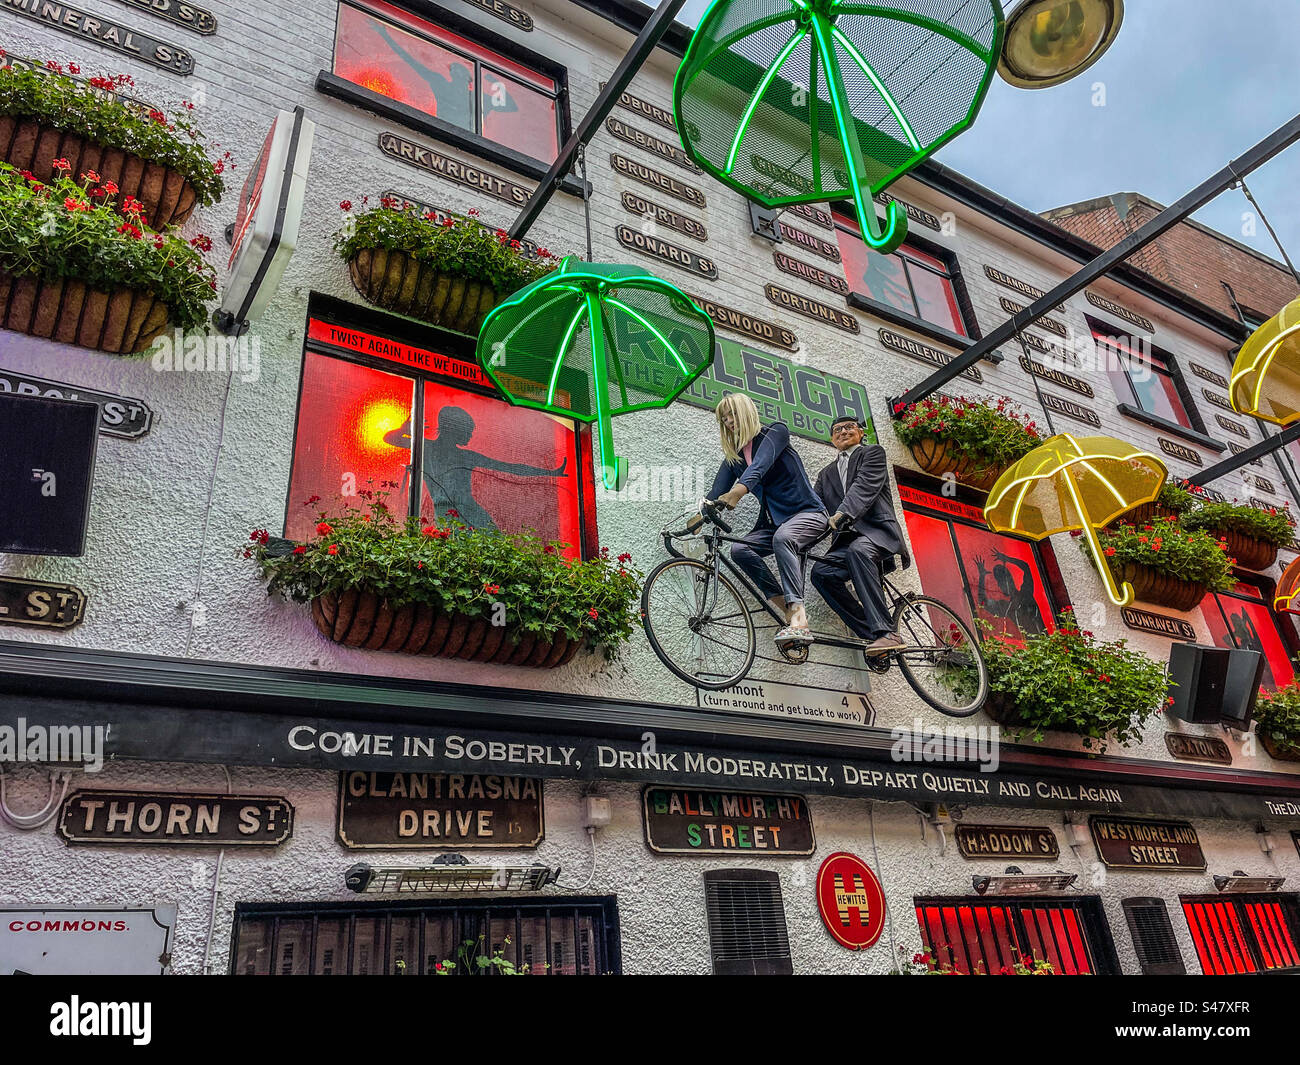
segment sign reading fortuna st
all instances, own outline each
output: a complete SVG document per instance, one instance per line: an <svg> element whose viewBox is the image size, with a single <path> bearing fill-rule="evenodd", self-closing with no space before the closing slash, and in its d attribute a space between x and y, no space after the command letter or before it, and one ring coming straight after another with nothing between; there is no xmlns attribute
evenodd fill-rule
<svg viewBox="0 0 1300 1065"><path fill-rule="evenodd" d="M770 857L800 857L814 853L815 841L808 805L802 796L701 790L651 786L643 791L643 815L647 846L656 853L679 854L713 854L747 852L761 852Z"/></svg>

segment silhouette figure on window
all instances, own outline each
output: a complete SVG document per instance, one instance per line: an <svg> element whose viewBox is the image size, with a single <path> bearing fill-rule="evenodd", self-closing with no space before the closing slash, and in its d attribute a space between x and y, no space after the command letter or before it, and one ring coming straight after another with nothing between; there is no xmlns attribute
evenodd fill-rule
<svg viewBox="0 0 1300 1065"><path fill-rule="evenodd" d="M494 530L498 528L487 511L473 496L473 475L476 470L487 470L519 477L563 477L567 470L567 456L555 469L545 469L521 463L511 463L492 458L467 447L475 431L475 422L469 413L458 407L447 405L438 410L437 436L425 438L422 465L423 482L430 495L436 513L444 514L450 509L456 509L460 519L472 528ZM400 427L389 432L384 439L387 444L409 450L412 445L409 420Z"/></svg>
<svg viewBox="0 0 1300 1065"><path fill-rule="evenodd" d="M375 23L375 29L390 47L429 87L435 97L437 117L461 128L474 131L473 94L474 77L472 68L460 62L452 62L449 66L450 78L426 65L400 45L383 24ZM497 94L484 91L484 113L491 111L513 112L518 110L517 104L505 89L506 82L500 81L504 102L497 103Z"/></svg>
<svg viewBox="0 0 1300 1065"><path fill-rule="evenodd" d="M914 313L914 305L910 289L905 282L899 282L896 277L884 268L884 260L889 257L873 252L867 252L867 266L862 275L862 281L870 297L909 313ZM906 268L899 260L895 259L899 272L905 272Z"/></svg>
<svg viewBox="0 0 1300 1065"><path fill-rule="evenodd" d="M1276 685L1263 643L1247 611L1243 608L1240 613L1226 612L1232 634L1223 638L1222 642L1229 648L1235 647L1259 652L1264 660L1264 672L1261 678L1261 685L1271 691L1276 689Z"/></svg>
<svg viewBox="0 0 1300 1065"><path fill-rule="evenodd" d="M1003 618L1016 625L1022 634L1031 635L1045 632L1045 625L1035 598L1035 584L1032 566L996 550L992 554L999 563L992 567L991 575L1003 598L989 599L986 587L989 572L983 556L975 556L973 560L977 568L978 606L992 616ZM1021 584L1017 584L1010 567L1020 570Z"/></svg>

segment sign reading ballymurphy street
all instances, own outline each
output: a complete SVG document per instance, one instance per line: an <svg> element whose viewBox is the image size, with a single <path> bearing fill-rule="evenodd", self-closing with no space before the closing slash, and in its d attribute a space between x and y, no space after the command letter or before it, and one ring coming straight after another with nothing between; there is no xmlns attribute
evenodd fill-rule
<svg viewBox="0 0 1300 1065"><path fill-rule="evenodd" d="M854 315L768 283L764 288L766 298L774 304L785 307L800 314L834 326L847 332L857 334L860 330L859 323Z"/></svg>
<svg viewBox="0 0 1300 1065"><path fill-rule="evenodd" d="M803 796L685 789L651 786L643 791L643 818L647 845L653 852L669 854L762 854L767 857L798 857L812 854L816 846L810 812Z"/></svg>
<svg viewBox="0 0 1300 1065"><path fill-rule="evenodd" d="M657 204L638 194L625 190L620 197L623 208L630 213L678 231L698 241L705 242L708 238L706 227L701 223L678 212Z"/></svg>
<svg viewBox="0 0 1300 1065"><path fill-rule="evenodd" d="M83 617L87 601L85 593L74 585L14 577L0 576L0 623L40 628L67 629L79 624Z"/></svg>
<svg viewBox="0 0 1300 1065"><path fill-rule="evenodd" d="M620 224L616 228L617 239L625 247L662 260L684 269L714 280L718 277L717 267L713 260L654 236L646 234L630 226Z"/></svg>
<svg viewBox="0 0 1300 1065"><path fill-rule="evenodd" d="M1150 821L1092 815L1089 820L1092 835L1101 861L1110 868L1134 870L1181 871L1205 871L1206 863L1196 830L1190 823L1179 821Z"/></svg>
<svg viewBox="0 0 1300 1065"><path fill-rule="evenodd" d="M445 156L390 132L379 133L378 144L383 153L426 171L510 204L523 207L531 195L532 190L462 161Z"/></svg>
<svg viewBox="0 0 1300 1065"><path fill-rule="evenodd" d="M89 14L65 3L42 2L38 0L4 0L3 6L5 10L18 15L25 15L33 20L82 40L88 40L137 60L180 75L189 75L194 71L195 59L186 49L154 38L140 31L128 28L98 14Z"/></svg>
<svg viewBox="0 0 1300 1065"><path fill-rule="evenodd" d="M937 366L945 366L957 357L952 354L880 327L878 333L881 343L887 347L913 358ZM976 367L968 367L961 375L978 383L982 383L982 375Z"/></svg>
<svg viewBox="0 0 1300 1065"><path fill-rule="evenodd" d="M522 31L531 32L534 27L534 21L531 15L508 3L503 0L466 0L472 5L509 23Z"/></svg>
<svg viewBox="0 0 1300 1065"><path fill-rule="evenodd" d="M699 207L703 208L707 206L704 193L696 187L619 154L610 153L610 166L616 171L635 180Z"/></svg>
<svg viewBox="0 0 1300 1065"><path fill-rule="evenodd" d="M541 780L515 776L369 772L348 772L340 775L338 838L349 849L472 849L535 848L545 837Z"/></svg>
<svg viewBox="0 0 1300 1065"><path fill-rule="evenodd" d="M9 393L79 401L95 402L100 405L99 434L132 440L144 436L151 428L153 412L142 400L120 396L78 386L0 369L0 394Z"/></svg>
<svg viewBox="0 0 1300 1065"><path fill-rule="evenodd" d="M958 824L953 831L962 857L969 859L992 858L1015 858L1050 860L1059 858L1059 845L1054 831L1047 826L993 825Z"/></svg>
<svg viewBox="0 0 1300 1065"><path fill-rule="evenodd" d="M151 793L87 790L74 792L65 800L59 825L60 835L69 843L215 845L224 846L276 846L292 835L294 808L282 797L177 793Z"/></svg>
<svg viewBox="0 0 1300 1065"><path fill-rule="evenodd" d="M611 116L606 119L606 128L616 138L671 161L695 173L701 173L685 152L676 146L626 124L616 117Z"/></svg>

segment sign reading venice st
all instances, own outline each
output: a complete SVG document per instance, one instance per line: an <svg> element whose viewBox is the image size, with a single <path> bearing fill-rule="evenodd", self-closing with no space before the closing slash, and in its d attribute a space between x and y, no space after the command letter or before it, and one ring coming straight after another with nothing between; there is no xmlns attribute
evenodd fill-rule
<svg viewBox="0 0 1300 1065"><path fill-rule="evenodd" d="M817 873L816 896L820 913L826 929L840 945L852 950L866 950L878 941L884 929L885 917L885 902L881 884L872 869L857 856L844 852L836 852L825 859Z"/></svg>
<svg viewBox="0 0 1300 1065"><path fill-rule="evenodd" d="M59 825L60 834L68 844L163 844L232 846L239 845L277 846L292 835L294 808L281 797L176 793L146 793L87 790L74 792L65 800Z"/></svg>
<svg viewBox="0 0 1300 1065"><path fill-rule="evenodd" d="M732 854L743 851L774 857L796 857L812 855L816 847L810 812L803 796L684 789L650 786L643 791L643 816L647 846L658 854Z"/></svg>

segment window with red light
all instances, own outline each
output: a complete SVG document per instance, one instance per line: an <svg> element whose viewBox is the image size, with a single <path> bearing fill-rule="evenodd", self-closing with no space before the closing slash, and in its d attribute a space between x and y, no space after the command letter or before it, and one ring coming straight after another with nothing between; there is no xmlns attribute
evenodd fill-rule
<svg viewBox="0 0 1300 1065"><path fill-rule="evenodd" d="M1292 895L1243 895L1234 899L1220 896L1184 897L1180 900L1204 975L1233 975L1299 968L1300 960L1296 897Z"/></svg>
<svg viewBox="0 0 1300 1065"><path fill-rule="evenodd" d="M358 489L388 492L387 504L399 519L417 513L425 521L453 516L473 528L517 532L533 529L543 540L569 543L571 556L578 557L594 535L594 486L581 435L572 421L506 403L475 363L311 318L304 361L285 536L303 540L313 535L318 511L359 504ZM424 431L413 434L411 425L421 425Z"/></svg>
<svg viewBox="0 0 1300 1065"><path fill-rule="evenodd" d="M969 621L977 619L989 623L993 635L1019 642L1027 636L1053 631L1056 608L1050 595L1039 546L1033 542L992 532L982 522L982 512L974 506L900 484L899 488L909 539L924 592L953 607Z"/></svg>
<svg viewBox="0 0 1300 1065"><path fill-rule="evenodd" d="M944 260L906 243L888 256L871 251L863 241L857 223L835 214L836 234L842 257L846 280L851 290L861 296L894 309L905 315L925 321L959 335L968 335L959 306L952 273Z"/></svg>
<svg viewBox="0 0 1300 1065"><path fill-rule="evenodd" d="M1289 653L1269 604L1265 602L1258 587L1244 582L1239 582L1230 592L1208 594L1201 602L1201 612L1217 646L1253 650L1264 654L1265 664L1261 685L1271 691L1288 684L1295 676Z"/></svg>
<svg viewBox="0 0 1300 1065"><path fill-rule="evenodd" d="M560 136L559 84L557 80L391 4L371 0L363 5L346 3L339 5L333 68L335 74L373 92L408 105L466 131L548 163L557 155Z"/></svg>
<svg viewBox="0 0 1300 1065"><path fill-rule="evenodd" d="M938 968L966 975L1010 975L1017 961L1027 966L1045 960L1057 975L1105 974L1112 971L1111 950L1101 950L1096 937L1108 934L1096 899L977 900L977 898L917 900L915 909L922 940Z"/></svg>
<svg viewBox="0 0 1300 1065"><path fill-rule="evenodd" d="M1123 403L1130 403L1144 411L1171 423L1202 432L1204 427L1198 415L1188 411L1179 386L1178 372L1171 358L1153 347L1147 338L1123 334L1089 317L1092 332L1117 398Z"/></svg>

